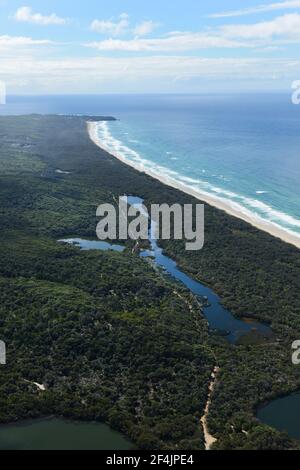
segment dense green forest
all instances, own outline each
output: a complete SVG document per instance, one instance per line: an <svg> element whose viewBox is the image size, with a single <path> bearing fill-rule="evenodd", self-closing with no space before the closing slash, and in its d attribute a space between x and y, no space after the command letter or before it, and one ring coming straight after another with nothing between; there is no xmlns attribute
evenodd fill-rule
<svg viewBox="0 0 300 470"><path fill-rule="evenodd" d="M213 288L220 296L225 306L238 316L253 318L270 323L274 331L273 341L254 345L246 339L235 345L209 333L207 323L189 292L169 279L132 251L132 245L128 240L124 253L84 251L58 243L58 239L65 236L95 237L96 209L100 203L114 202L117 197L126 193L143 197L146 202L186 203L195 202L192 198L124 165L95 146L89 139L84 117L33 116L0 118L0 339L6 341L8 365L0 367L0 422L5 423L22 419L56 414L72 418L104 421L131 438L139 448L158 449L204 449L203 433L200 421L206 403L211 372L216 365L220 366L209 415L210 432L217 438L215 449L274 449L299 447L297 442L257 421L255 411L260 404L272 398L300 388L300 369L291 364L291 343L300 337L300 285L300 251L206 204L205 248L196 254L185 252L183 242L163 242L164 249L188 273ZM41 393L32 382L44 383L47 389Z"/></svg>

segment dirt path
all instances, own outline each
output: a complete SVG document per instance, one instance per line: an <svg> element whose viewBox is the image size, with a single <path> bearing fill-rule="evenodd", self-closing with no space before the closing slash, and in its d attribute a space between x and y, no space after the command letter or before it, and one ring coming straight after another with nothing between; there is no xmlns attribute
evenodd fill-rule
<svg viewBox="0 0 300 470"><path fill-rule="evenodd" d="M207 424L207 420L211 403L211 400L215 385L216 381L216 378L219 371L219 367L216 366L213 371L211 377L211 381L209 387L209 392L207 401L204 414L201 419L201 423L203 427L205 444L205 450L210 450L212 445L218 440L212 436L209 432Z"/></svg>

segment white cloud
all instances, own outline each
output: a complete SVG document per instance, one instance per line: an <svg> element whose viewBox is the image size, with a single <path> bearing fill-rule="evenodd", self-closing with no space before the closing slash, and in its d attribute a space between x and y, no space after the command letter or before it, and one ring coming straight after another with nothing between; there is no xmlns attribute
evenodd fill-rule
<svg viewBox="0 0 300 470"><path fill-rule="evenodd" d="M80 92L84 93L146 91L160 90L167 91L186 90L186 82L190 81L200 92L202 83L221 91L227 84L234 88L247 80L250 85L255 81L260 83L274 81L274 76L279 86L285 80L289 83L300 71L300 61L288 59L273 59L207 58L180 56L167 57L161 56L122 58L97 57L91 58L65 58L61 60L28 57L21 55L16 60L15 56L1 61L1 78L10 84L10 89L14 92L20 91L30 93L52 93L59 92L73 93Z"/></svg>
<svg viewBox="0 0 300 470"><path fill-rule="evenodd" d="M276 45L276 46L290 42L300 42L300 14L296 13L292 13L278 17L273 20L251 24L235 24L227 25L201 32L194 33L190 32L173 32L159 38L142 38L138 37L127 40L111 39L88 43L86 46L103 51L153 52L178 52L203 49L208 48L252 48Z"/></svg>
<svg viewBox="0 0 300 470"><path fill-rule="evenodd" d="M137 25L133 31L136 36L144 36L150 34L158 25L152 21L150 20L146 21L145 21Z"/></svg>
<svg viewBox="0 0 300 470"><path fill-rule="evenodd" d="M19 8L16 12L14 16L15 20L19 22L23 22L32 23L40 25L62 25L66 24L67 20L58 16L54 13L47 16L43 15L39 13L34 13L32 9L28 6L24 6Z"/></svg>
<svg viewBox="0 0 300 470"><path fill-rule="evenodd" d="M250 24L230 25L222 27L222 32L225 37L248 39L271 39L275 37L280 37L284 39L300 39L300 14L296 13L288 14L275 18L274 20Z"/></svg>
<svg viewBox="0 0 300 470"><path fill-rule="evenodd" d="M144 21L136 25L133 29L130 27L129 16L127 13L123 13L119 16L117 21L112 19L108 20L104 20L94 19L91 24L90 27L91 30L101 34L105 34L116 37L116 36L120 36L126 33L131 33L138 37L145 36L151 33L151 32L159 25L151 20Z"/></svg>
<svg viewBox="0 0 300 470"><path fill-rule="evenodd" d="M10 49L16 47L24 47L38 45L46 45L53 44L53 42L48 40L35 40L29 37L2 35L4 36L0 36L0 49Z"/></svg>
<svg viewBox="0 0 300 470"><path fill-rule="evenodd" d="M270 12L278 10L291 9L300 8L300 0L289 0L287 1L274 3L270 4L266 4L258 5L257 7L247 8L239 10L232 11L226 12L222 12L209 15L210 18L216 18L237 17L252 14Z"/></svg>
<svg viewBox="0 0 300 470"><path fill-rule="evenodd" d="M128 14L124 13L119 16L119 21L105 20L99 20L97 19L93 20L90 26L91 30L97 32L101 34L109 34L113 36L118 36L126 32L129 26Z"/></svg>
<svg viewBox="0 0 300 470"><path fill-rule="evenodd" d="M137 38L129 40L124 40L110 39L102 41L89 43L86 46L97 49L101 51L119 51L142 52L157 52L162 51L175 52L216 47L221 47L234 48L241 47L241 43L215 35L209 35L202 33L177 33L168 37L153 39L143 39ZM247 47L246 42L242 46Z"/></svg>

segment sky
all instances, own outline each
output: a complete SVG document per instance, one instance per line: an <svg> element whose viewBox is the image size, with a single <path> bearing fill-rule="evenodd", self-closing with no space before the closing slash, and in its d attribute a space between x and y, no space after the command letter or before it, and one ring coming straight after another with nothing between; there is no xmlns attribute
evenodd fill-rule
<svg viewBox="0 0 300 470"><path fill-rule="evenodd" d="M206 2L195 0L85 0L0 0L0 81L5 82L9 94L119 93L183 93L276 91L289 92L293 81L300 80L300 0L267 1L261 0L213 0Z"/></svg>

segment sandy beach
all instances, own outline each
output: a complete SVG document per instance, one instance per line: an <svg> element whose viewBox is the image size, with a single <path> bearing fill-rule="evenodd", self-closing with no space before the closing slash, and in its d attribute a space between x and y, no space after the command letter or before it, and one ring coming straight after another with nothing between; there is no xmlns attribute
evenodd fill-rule
<svg viewBox="0 0 300 470"><path fill-rule="evenodd" d="M144 166L137 163L130 162L120 154L111 151L103 146L97 134L97 122L87 122L88 131L90 138L96 145L122 162L141 172L146 174L158 180L164 184L179 190L194 197L200 201L204 202L246 222L259 229L266 232L275 237L280 239L285 242L300 248L300 235L295 235L284 229L275 223L262 220L259 216L250 215L247 210L243 210L237 203L226 201L216 196L210 195L206 193L198 191L172 178L165 176L144 168Z"/></svg>

